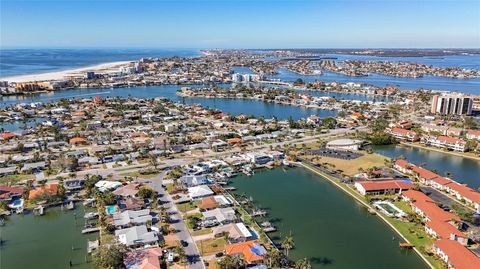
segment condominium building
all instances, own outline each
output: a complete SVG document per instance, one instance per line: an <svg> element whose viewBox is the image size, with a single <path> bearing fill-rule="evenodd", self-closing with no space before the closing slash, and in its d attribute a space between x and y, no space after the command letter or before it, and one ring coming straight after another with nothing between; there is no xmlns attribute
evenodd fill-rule
<svg viewBox="0 0 480 269"><path fill-rule="evenodd" d="M472 97L467 96L459 94L449 94L447 95L434 95L432 102L431 113L435 114L437 113L447 115L451 114L462 115L468 115L472 113L473 100Z"/></svg>

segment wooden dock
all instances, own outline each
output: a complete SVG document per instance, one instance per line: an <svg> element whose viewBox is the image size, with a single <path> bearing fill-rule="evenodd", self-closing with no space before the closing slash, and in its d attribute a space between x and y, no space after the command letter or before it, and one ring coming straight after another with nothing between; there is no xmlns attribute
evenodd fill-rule
<svg viewBox="0 0 480 269"><path fill-rule="evenodd" d="M415 245L414 244L406 243L399 243L399 246L402 248L413 248Z"/></svg>

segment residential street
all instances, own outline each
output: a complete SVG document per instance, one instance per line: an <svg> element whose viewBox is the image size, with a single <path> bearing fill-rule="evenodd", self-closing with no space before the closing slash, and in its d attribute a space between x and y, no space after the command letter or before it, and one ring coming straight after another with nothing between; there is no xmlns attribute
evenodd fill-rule
<svg viewBox="0 0 480 269"><path fill-rule="evenodd" d="M167 172L162 172L156 177L152 179L146 179L141 181L145 182L156 191L158 192L161 200L165 202L163 205L166 209L170 216L172 226L177 232L176 234L179 240L183 240L188 242L188 246L184 248L189 263L188 268L197 269L204 269L205 267L202 260L198 249L192 237L187 228L186 224L183 219L173 200L169 194L165 190L162 186L162 181Z"/></svg>

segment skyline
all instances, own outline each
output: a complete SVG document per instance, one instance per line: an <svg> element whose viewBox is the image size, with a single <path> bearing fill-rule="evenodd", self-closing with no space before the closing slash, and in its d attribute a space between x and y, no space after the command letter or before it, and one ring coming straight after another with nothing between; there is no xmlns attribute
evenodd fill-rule
<svg viewBox="0 0 480 269"><path fill-rule="evenodd" d="M358 3L354 1L264 1L260 3L249 1L158 1L150 2L125 0L114 6L112 1L23 1L1 0L1 48L37 47L66 48L199 48L405 48L480 48L480 3L476 1L365 1Z"/></svg>

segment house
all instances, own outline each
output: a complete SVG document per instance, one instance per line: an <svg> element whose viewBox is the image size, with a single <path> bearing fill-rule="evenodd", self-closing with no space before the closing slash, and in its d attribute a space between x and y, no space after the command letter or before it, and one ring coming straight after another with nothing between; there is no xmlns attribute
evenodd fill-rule
<svg viewBox="0 0 480 269"><path fill-rule="evenodd" d="M162 248L158 247L152 247L154 248L140 249L132 250L124 259L124 263L127 269L160 269L160 260L163 256Z"/></svg>
<svg viewBox="0 0 480 269"><path fill-rule="evenodd" d="M419 136L416 132L409 130L408 130L401 128L393 127L395 128L387 128L385 131L390 134L396 138L400 140L404 140L412 142L415 142L419 140Z"/></svg>
<svg viewBox="0 0 480 269"><path fill-rule="evenodd" d="M0 170L0 176L3 176L15 174L17 167L15 166L11 166L7 167L1 167Z"/></svg>
<svg viewBox="0 0 480 269"><path fill-rule="evenodd" d="M123 212L113 214L113 222L116 227L127 227L133 225L138 225L145 224L152 221L152 217L150 214L150 210L148 209L142 209L144 210L139 210L135 211L131 210L127 210Z"/></svg>
<svg viewBox="0 0 480 269"><path fill-rule="evenodd" d="M243 242L227 245L224 247L224 251L225 255L242 255L247 263L248 264L254 264L261 263L264 259L264 257L267 253L266 249L255 240Z"/></svg>
<svg viewBox="0 0 480 269"><path fill-rule="evenodd" d="M56 183L51 183L53 184L48 184L42 187L30 190L29 194L28 199L33 199L42 195L55 195L57 194L59 185Z"/></svg>
<svg viewBox="0 0 480 269"><path fill-rule="evenodd" d="M448 264L448 268L457 269L467 269L480 268L480 259L474 254L469 250L456 241L447 239L442 239L440 240L434 241L432 251L444 261Z"/></svg>
<svg viewBox="0 0 480 269"><path fill-rule="evenodd" d="M124 200L118 202L119 208L122 210L139 210L145 207L145 203L143 199L141 199L133 197L128 197L126 198L122 199Z"/></svg>
<svg viewBox="0 0 480 269"><path fill-rule="evenodd" d="M357 181L354 185L357 190L363 195L375 195L394 194L399 193L405 190L412 189L414 186L410 181L406 180L386 180L384 181Z"/></svg>
<svg viewBox="0 0 480 269"><path fill-rule="evenodd" d="M182 184L188 188L209 183L208 179L203 175L187 175L179 178L179 180Z"/></svg>
<svg viewBox="0 0 480 269"><path fill-rule="evenodd" d="M31 172L35 172L40 171L46 168L46 163L43 161L39 161L41 162L29 163L25 163L21 169L21 172L24 173Z"/></svg>
<svg viewBox="0 0 480 269"><path fill-rule="evenodd" d="M82 189L85 181L84 179L70 179L64 181L64 186L66 190L71 191L77 191Z"/></svg>
<svg viewBox="0 0 480 269"><path fill-rule="evenodd" d="M201 204L199 206L200 209L204 209L208 210L209 209L213 209L218 207L227 206L231 205L231 202L223 195L214 195L216 196L212 196L206 197L201 200Z"/></svg>
<svg viewBox="0 0 480 269"><path fill-rule="evenodd" d="M135 197L137 194L139 190L140 186L140 184L136 183L130 183L130 184L123 186L120 187L114 190L113 193L114 195L124 197Z"/></svg>
<svg viewBox="0 0 480 269"><path fill-rule="evenodd" d="M252 237L252 235L246 226L242 223L233 223L225 225L222 226L214 227L213 230L214 237L221 237L226 234L228 234L229 241L232 243L244 242Z"/></svg>
<svg viewBox="0 0 480 269"><path fill-rule="evenodd" d="M253 163L257 166L262 166L272 161L272 158L267 154L259 152L251 152L246 154L247 158Z"/></svg>
<svg viewBox="0 0 480 269"><path fill-rule="evenodd" d="M200 186L196 186L188 188L188 190L189 196L191 200L199 200L199 199L213 195L215 193L206 185L198 185Z"/></svg>
<svg viewBox="0 0 480 269"><path fill-rule="evenodd" d="M466 134L466 138L469 139L473 139L480 140L480 130L468 130Z"/></svg>
<svg viewBox="0 0 480 269"><path fill-rule="evenodd" d="M101 192L110 191L108 190L113 190L123 185L122 184L122 183L117 181L113 181L99 180L95 185L96 188Z"/></svg>
<svg viewBox="0 0 480 269"><path fill-rule="evenodd" d="M203 212L202 214L204 218L204 226L209 227L214 226L220 224L227 224L235 220L236 218L235 210L233 208L229 207L227 208L218 208L211 210Z"/></svg>
<svg viewBox="0 0 480 269"><path fill-rule="evenodd" d="M115 235L121 243L129 247L134 246L139 246L157 243L158 239L157 235L153 232L148 232L147 228L144 224L140 226L135 226L123 229L117 230L115 231Z"/></svg>
<svg viewBox="0 0 480 269"><path fill-rule="evenodd" d="M21 198L24 190L23 188L18 187L0 186L0 200L4 200L9 201L14 199Z"/></svg>

